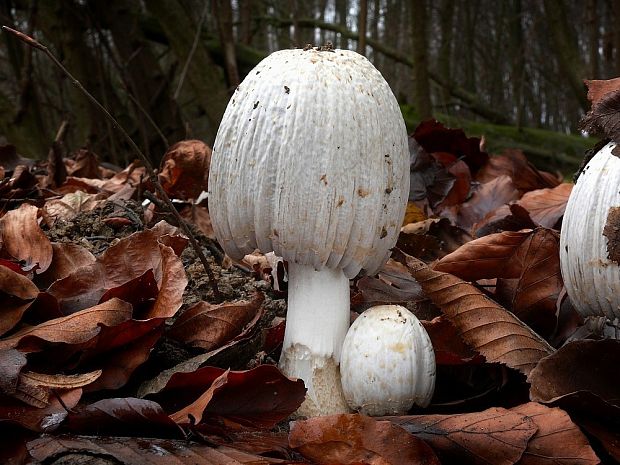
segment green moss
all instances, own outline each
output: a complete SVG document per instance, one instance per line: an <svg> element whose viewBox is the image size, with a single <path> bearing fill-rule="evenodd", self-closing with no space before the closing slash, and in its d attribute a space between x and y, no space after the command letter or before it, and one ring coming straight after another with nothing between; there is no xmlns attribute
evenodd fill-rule
<svg viewBox="0 0 620 465"><path fill-rule="evenodd" d="M566 134L538 128L518 128L514 126L497 125L457 118L439 114L435 117L446 126L456 128L462 128L468 136L480 137L484 134L487 151L493 154L498 154L508 148L521 149L538 168L549 170L559 170L566 176L570 176L578 167L586 150L592 148L598 140L573 134ZM419 123L419 119L412 107L408 105L402 105L401 109L409 132L411 133Z"/></svg>

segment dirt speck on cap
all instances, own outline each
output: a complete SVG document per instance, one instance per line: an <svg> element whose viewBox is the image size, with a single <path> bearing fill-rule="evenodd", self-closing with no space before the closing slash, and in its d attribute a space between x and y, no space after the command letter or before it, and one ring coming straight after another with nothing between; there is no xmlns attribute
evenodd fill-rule
<svg viewBox="0 0 620 465"><path fill-rule="evenodd" d="M611 207L607 216L607 221L602 234L607 238L607 244L608 258L617 264L620 264L620 207Z"/></svg>

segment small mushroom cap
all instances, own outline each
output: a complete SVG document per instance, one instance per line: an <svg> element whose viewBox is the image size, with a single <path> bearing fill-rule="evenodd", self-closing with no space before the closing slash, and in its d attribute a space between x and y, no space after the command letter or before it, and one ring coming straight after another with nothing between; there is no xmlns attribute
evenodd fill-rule
<svg viewBox="0 0 620 465"><path fill-rule="evenodd" d="M428 334L418 319L406 308L396 305L383 305L370 308L365 311L354 321L346 335L341 354L341 379L346 401L351 408L367 415L376 416L405 414L414 404L425 408L430 402L434 391L436 366L433 348Z"/></svg>
<svg viewBox="0 0 620 465"><path fill-rule="evenodd" d="M409 157L405 125L397 102L384 78L364 56L347 50L324 51L295 49L276 52L267 57L249 73L231 98L218 131L213 150L209 181L209 207L215 233L227 254L238 259L258 248L264 253L272 251L287 260L319 269L325 267L342 269L348 277L353 277L362 269L373 274L386 260L400 230L409 191Z"/></svg>

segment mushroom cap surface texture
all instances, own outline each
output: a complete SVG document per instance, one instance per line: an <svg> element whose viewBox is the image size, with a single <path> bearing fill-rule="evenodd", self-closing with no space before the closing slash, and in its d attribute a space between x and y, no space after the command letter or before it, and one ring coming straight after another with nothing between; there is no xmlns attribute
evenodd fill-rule
<svg viewBox="0 0 620 465"><path fill-rule="evenodd" d="M325 267L342 269L347 277L353 278L361 269L372 274L384 263L399 234L409 191L409 157L406 128L396 99L379 71L363 56L348 50L323 51L294 49L275 52L259 63L240 84L229 102L218 131L213 150L209 181L209 207L215 234L228 255L238 259L258 248L264 253L272 251L286 260L320 269Z"/></svg>
<svg viewBox="0 0 620 465"><path fill-rule="evenodd" d="M404 307L397 305L381 305L366 310L354 321L346 335L342 350L340 371L343 391L348 405L353 409L370 416L401 415L407 412L414 404L423 407L429 406L434 391L436 371L434 351L429 336L417 317Z"/></svg>
<svg viewBox="0 0 620 465"><path fill-rule="evenodd" d="M620 317L620 193L618 189L620 182L620 158L612 152L616 147L616 143L610 142L597 152L584 168L571 192L563 218L560 239L560 261L562 277L569 297L574 307L584 318L590 316L604 316L612 320Z"/></svg>

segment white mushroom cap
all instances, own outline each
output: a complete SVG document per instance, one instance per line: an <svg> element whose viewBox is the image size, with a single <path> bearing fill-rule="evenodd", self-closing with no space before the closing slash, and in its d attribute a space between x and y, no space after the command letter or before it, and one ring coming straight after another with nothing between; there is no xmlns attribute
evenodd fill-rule
<svg viewBox="0 0 620 465"><path fill-rule="evenodd" d="M319 270L325 267L342 269L347 277L354 277L362 269L373 274L385 261L398 236L409 190L409 157L405 125L397 102L384 78L365 57L347 50L324 51L295 49L274 52L255 67L237 89L229 103L218 131L213 150L209 182L209 207L215 234L228 255L239 259L257 248L266 253L272 251L287 260Z"/></svg>
<svg viewBox="0 0 620 465"><path fill-rule="evenodd" d="M428 334L418 319L406 308L396 305L383 305L370 308L365 311L354 321L346 335L342 350L340 372L345 399L350 407L364 414L373 416L405 414L414 404L425 408L430 402L434 391L436 370L434 351Z"/></svg>

